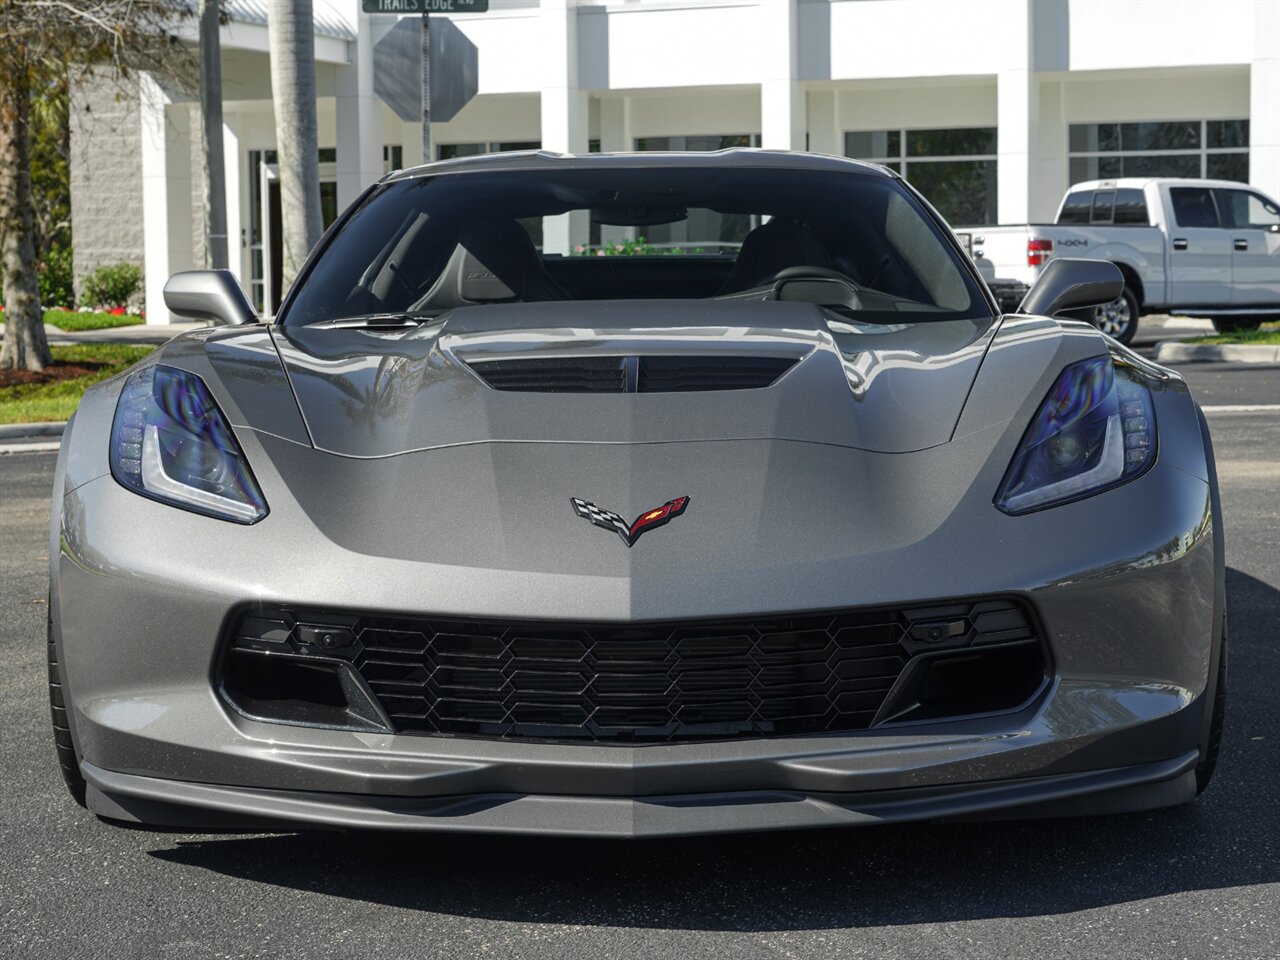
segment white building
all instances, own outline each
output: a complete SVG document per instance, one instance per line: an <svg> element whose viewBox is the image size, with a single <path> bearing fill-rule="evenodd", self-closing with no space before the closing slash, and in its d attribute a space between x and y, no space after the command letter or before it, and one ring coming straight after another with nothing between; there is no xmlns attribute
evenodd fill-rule
<svg viewBox="0 0 1280 960"><path fill-rule="evenodd" d="M895 165L957 226L1049 220L1069 183L1098 177L1141 174L1227 177L1280 196L1280 0L491 0L489 12L450 18L478 50L479 94L449 122L432 124L433 158L535 146L554 151L696 149L749 145L843 154ZM78 90L73 107L72 185L77 277L101 262L132 260L145 266L148 322L168 322L160 292L169 273L203 265L198 107L143 75L134 100L95 87ZM398 18L361 14L357 0L315 0L321 190L328 220L389 168L422 162L420 124L404 121L374 93L374 49ZM231 18L222 35L228 214L232 269L267 313L280 292L272 277L274 132L264 0L229 0ZM548 250L576 240L547 236Z"/></svg>

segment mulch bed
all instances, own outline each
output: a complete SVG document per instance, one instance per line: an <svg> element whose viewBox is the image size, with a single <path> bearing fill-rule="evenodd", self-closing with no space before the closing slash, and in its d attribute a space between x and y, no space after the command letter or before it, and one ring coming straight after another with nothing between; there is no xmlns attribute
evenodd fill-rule
<svg viewBox="0 0 1280 960"><path fill-rule="evenodd" d="M44 384L94 375L109 364L101 362L88 361L86 362L56 362L39 372L15 370L0 370L0 388L22 384Z"/></svg>

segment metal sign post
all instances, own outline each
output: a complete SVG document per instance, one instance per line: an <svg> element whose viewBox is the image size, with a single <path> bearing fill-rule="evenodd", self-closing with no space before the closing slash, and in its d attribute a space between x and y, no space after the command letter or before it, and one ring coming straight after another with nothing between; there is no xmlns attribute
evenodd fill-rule
<svg viewBox="0 0 1280 960"><path fill-rule="evenodd" d="M490 0L362 0L362 8L365 13L400 14L421 14L421 107L423 162L431 162L430 137L431 102L430 97L430 36L429 13L483 13L488 11Z"/></svg>
<svg viewBox="0 0 1280 960"><path fill-rule="evenodd" d="M430 127L431 110L430 103L430 39L429 14L425 11L421 17L421 103L422 125L422 163L432 162Z"/></svg>

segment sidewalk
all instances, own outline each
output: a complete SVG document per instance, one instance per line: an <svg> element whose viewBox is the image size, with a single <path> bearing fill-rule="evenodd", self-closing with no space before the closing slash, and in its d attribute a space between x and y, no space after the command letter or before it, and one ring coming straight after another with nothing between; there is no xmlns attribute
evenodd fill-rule
<svg viewBox="0 0 1280 960"><path fill-rule="evenodd" d="M50 344L100 343L147 344L162 344L182 333L207 326L201 322L177 322L168 324L143 324L94 330L71 332L46 324L45 331ZM0 340L4 334L0 329Z"/></svg>

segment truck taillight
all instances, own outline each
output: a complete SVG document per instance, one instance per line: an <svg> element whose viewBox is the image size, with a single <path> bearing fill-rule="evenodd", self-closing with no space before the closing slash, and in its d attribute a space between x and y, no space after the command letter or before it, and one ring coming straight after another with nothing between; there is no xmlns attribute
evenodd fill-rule
<svg viewBox="0 0 1280 960"><path fill-rule="evenodd" d="M1046 239L1029 239L1027 247L1027 263L1031 266L1038 266L1043 264L1052 256L1053 248L1053 241Z"/></svg>

